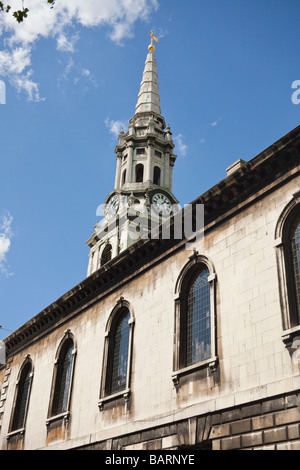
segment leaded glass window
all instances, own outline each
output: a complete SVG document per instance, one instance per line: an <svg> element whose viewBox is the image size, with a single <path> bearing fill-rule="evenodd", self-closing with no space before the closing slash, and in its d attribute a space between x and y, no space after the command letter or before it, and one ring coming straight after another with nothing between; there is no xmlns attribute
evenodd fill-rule
<svg viewBox="0 0 300 470"><path fill-rule="evenodd" d="M116 326L114 334L113 343L112 361L111 382L110 393L113 394L121 391L126 388L127 380L128 361L129 351L129 331L130 333L129 325L130 313L126 310L123 314Z"/></svg>
<svg viewBox="0 0 300 470"><path fill-rule="evenodd" d="M290 243L292 260L293 278L295 294L296 308L298 323L300 323L300 216L298 216L294 223L292 227L291 234L291 241Z"/></svg>
<svg viewBox="0 0 300 470"><path fill-rule="evenodd" d="M70 389L71 385L72 374L73 364L73 356L74 345L72 340L67 340L59 356L55 387L52 414L54 416L68 411Z"/></svg>
<svg viewBox="0 0 300 470"><path fill-rule="evenodd" d="M24 428L25 424L26 413L29 397L30 386L32 369L30 363L27 363L22 371L18 386L17 398L16 401L12 425L12 431L18 430Z"/></svg>
<svg viewBox="0 0 300 470"><path fill-rule="evenodd" d="M208 280L209 274L209 270L204 268L201 272L196 274L192 280L188 291L187 300L186 323L186 333L187 337L186 342L186 365L188 366L207 359L211 356L211 318L210 295L210 284Z"/></svg>

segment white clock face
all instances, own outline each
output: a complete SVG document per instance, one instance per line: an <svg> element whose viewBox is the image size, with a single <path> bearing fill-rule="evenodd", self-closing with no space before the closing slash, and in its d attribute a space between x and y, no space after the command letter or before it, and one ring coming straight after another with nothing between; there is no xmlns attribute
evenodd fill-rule
<svg viewBox="0 0 300 470"><path fill-rule="evenodd" d="M119 199L118 195L114 195L110 200L106 206L105 209L105 218L106 220L110 220L117 212L119 207Z"/></svg>
<svg viewBox="0 0 300 470"><path fill-rule="evenodd" d="M172 204L170 200L165 194L161 193L155 193L152 198L152 204L155 211L160 214L164 216L166 216L170 214L172 209Z"/></svg>

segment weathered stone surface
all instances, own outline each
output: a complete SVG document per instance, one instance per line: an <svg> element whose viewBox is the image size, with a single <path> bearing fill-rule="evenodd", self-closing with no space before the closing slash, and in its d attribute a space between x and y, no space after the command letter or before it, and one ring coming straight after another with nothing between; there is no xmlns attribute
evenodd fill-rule
<svg viewBox="0 0 300 470"><path fill-rule="evenodd" d="M241 446L241 440L240 436L233 436L235 437L231 437L222 439L221 444L221 449L224 450L230 450L239 449Z"/></svg>
<svg viewBox="0 0 300 470"><path fill-rule="evenodd" d="M228 436L231 434L230 423L225 423L227 424L213 426L209 437L211 439L216 439L221 437Z"/></svg>
<svg viewBox="0 0 300 470"><path fill-rule="evenodd" d="M274 424L274 418L273 414L268 414L261 416L252 418L252 426L253 430L255 430L272 427Z"/></svg>
<svg viewBox="0 0 300 470"><path fill-rule="evenodd" d="M277 442L284 441L287 439L287 431L286 427L279 427L281 428L277 428L266 430L264 430L264 441L266 444L271 443Z"/></svg>
<svg viewBox="0 0 300 470"><path fill-rule="evenodd" d="M292 408L294 409L290 409L283 411L275 413L275 425L279 426L283 424L286 424L296 422L300 422L300 412L299 408Z"/></svg>
<svg viewBox="0 0 300 470"><path fill-rule="evenodd" d="M247 434L241 436L242 440L242 447L255 447L260 445L263 444L263 435L262 431L256 431L258 432L254 432Z"/></svg>
<svg viewBox="0 0 300 470"><path fill-rule="evenodd" d="M233 422L231 425L231 430L232 434L241 434L247 432L249 432L251 429L251 419L243 419L245 420L237 421Z"/></svg>
<svg viewBox="0 0 300 470"><path fill-rule="evenodd" d="M298 422L297 424L289 425L288 428L288 439L296 439L300 437L300 425Z"/></svg>

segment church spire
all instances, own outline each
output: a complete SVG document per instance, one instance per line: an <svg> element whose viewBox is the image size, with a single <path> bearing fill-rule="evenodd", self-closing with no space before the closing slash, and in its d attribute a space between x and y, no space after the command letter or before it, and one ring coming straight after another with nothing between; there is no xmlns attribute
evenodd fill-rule
<svg viewBox="0 0 300 470"><path fill-rule="evenodd" d="M148 48L149 52L146 59L145 66L144 70L136 107L136 114L148 112L152 112L161 115L160 102L158 80L156 59L154 53L155 47L153 43L153 39L158 42L158 39L154 36L152 30L151 37L151 43Z"/></svg>
<svg viewBox="0 0 300 470"><path fill-rule="evenodd" d="M151 39L146 60L134 116L129 120L128 132L121 130L115 151L117 164L114 189L110 192L104 202L104 219L94 227L94 233L86 243L90 247L88 275L92 273L132 244L142 235L139 231L141 222L133 220L132 211L133 207L138 207L137 214L143 214L143 227L147 229L150 218L155 211L158 222L164 217L169 217L178 201L172 193L172 175L176 156L173 152L174 146L169 124L167 128L161 112L156 60L154 53L155 48L153 41L159 42L151 31Z"/></svg>

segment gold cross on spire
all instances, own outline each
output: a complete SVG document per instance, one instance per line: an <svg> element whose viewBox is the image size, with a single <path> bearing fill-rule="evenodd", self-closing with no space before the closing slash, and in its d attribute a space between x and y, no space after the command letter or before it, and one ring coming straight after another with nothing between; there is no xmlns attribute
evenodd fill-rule
<svg viewBox="0 0 300 470"><path fill-rule="evenodd" d="M153 33L154 33L153 29L150 34L147 30L146 32L150 35L151 39L151 43L148 48L150 53L154 52L155 48L154 43L153 45L153 40L155 40L158 44L159 42L159 40L155 37Z"/></svg>

